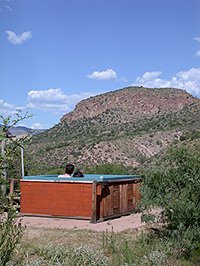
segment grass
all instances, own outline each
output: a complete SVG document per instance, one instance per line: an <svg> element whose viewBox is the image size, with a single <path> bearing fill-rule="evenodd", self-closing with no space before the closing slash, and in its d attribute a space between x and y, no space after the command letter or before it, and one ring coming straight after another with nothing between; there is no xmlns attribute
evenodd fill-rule
<svg viewBox="0 0 200 266"><path fill-rule="evenodd" d="M22 245L24 246L35 245L33 246L45 245L48 243L57 245L60 244L67 246L71 246L80 244L81 245L85 243L85 239L87 239L87 245L96 249L100 248L99 247L99 243L101 242L102 235L103 234L99 232L95 232L87 230L81 230L75 229L71 230L59 229L58 228L52 229L38 228L32 227L30 228L26 228L25 234L22 239Z"/></svg>
<svg viewBox="0 0 200 266"><path fill-rule="evenodd" d="M17 261L15 265L26 266L55 266L66 266L64 265L75 266L81 265L90 266L148 266L172 266L170 265L181 266L198 265L200 256L197 250L193 257L187 258L183 256L179 249L180 243L178 243L172 239L168 238L165 234L160 231L147 231L129 230L121 233L107 232L96 232L85 230L46 229L40 228L26 228L25 233L20 244L17 248L13 261L8 265L12 265Z"/></svg>

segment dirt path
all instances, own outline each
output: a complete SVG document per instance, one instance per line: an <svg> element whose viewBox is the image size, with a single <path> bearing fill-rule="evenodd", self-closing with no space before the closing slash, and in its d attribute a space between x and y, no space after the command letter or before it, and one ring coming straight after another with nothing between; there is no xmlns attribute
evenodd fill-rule
<svg viewBox="0 0 200 266"><path fill-rule="evenodd" d="M102 231L108 231L121 232L125 230L132 229L140 228L140 227L144 226L144 223L141 223L141 213L136 213L138 214L134 214L114 219L108 221L100 222L95 224L89 223L91 222L87 220L65 219L57 218L35 217L30 217L26 216L19 218L22 219L22 224L28 226L26 227L46 228L73 229L84 229L101 232Z"/></svg>

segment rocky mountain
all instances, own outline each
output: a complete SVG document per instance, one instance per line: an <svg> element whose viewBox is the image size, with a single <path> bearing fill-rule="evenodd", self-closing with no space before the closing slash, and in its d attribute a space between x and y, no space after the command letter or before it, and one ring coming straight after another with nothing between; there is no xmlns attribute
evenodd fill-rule
<svg viewBox="0 0 200 266"><path fill-rule="evenodd" d="M27 144L28 150L27 158L31 161L30 166L31 173L45 173L51 170L63 169L65 163L69 161L83 168L100 164L121 164L132 168L140 165L149 160L160 153L172 144L194 136L198 139L200 126L200 99L194 97L182 90L169 88L158 89L154 89L139 87L130 87L96 96L79 102L73 111L63 116L59 124L37 136L33 136Z"/></svg>
<svg viewBox="0 0 200 266"><path fill-rule="evenodd" d="M164 113L169 112L175 112L183 108L187 104L194 102L198 100L193 97L186 92L182 90L168 88L164 89L153 89L133 87L130 87L89 98L78 103L74 111L65 115L61 120L61 122L70 122L78 120L82 118L86 118L87 119L97 117L97 116L109 111L112 110L123 118L127 122L135 120L140 116L140 118L145 117L150 117L155 115Z"/></svg>

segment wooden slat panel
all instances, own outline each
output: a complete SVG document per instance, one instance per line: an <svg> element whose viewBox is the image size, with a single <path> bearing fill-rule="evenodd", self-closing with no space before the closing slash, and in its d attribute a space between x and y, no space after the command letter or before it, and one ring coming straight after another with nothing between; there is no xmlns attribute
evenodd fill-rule
<svg viewBox="0 0 200 266"><path fill-rule="evenodd" d="M110 212L110 194L107 194L105 198L105 211L104 216L109 216Z"/></svg>
<svg viewBox="0 0 200 266"><path fill-rule="evenodd" d="M136 183L135 184L135 208L137 208L137 206L141 199L140 188L140 183L138 182Z"/></svg>
<svg viewBox="0 0 200 266"><path fill-rule="evenodd" d="M113 213L115 214L120 212L120 195L119 186L117 185L113 185Z"/></svg>
<svg viewBox="0 0 200 266"><path fill-rule="evenodd" d="M123 212L127 212L128 210L128 184L124 184L123 187L123 192L124 190L123 197L124 195L123 201L124 199L123 206Z"/></svg>
<svg viewBox="0 0 200 266"><path fill-rule="evenodd" d="M110 185L109 190L110 188L110 205L109 208L110 206L110 210L109 214L112 215L113 215L113 185Z"/></svg>
<svg viewBox="0 0 200 266"><path fill-rule="evenodd" d="M97 195L101 195L102 191L102 185L98 184L97 185Z"/></svg>
<svg viewBox="0 0 200 266"><path fill-rule="evenodd" d="M65 183L31 182L21 182L21 212L24 213L56 215L71 216L76 216L91 217L92 213L92 184L85 184Z"/></svg>
<svg viewBox="0 0 200 266"><path fill-rule="evenodd" d="M133 211L136 207L136 203L140 201L140 190L139 192L140 183L130 181L124 182L101 183L96 185L96 199L94 194L92 192L92 184L84 183L74 183L40 182L34 181L36 182L21 181L21 212L24 213L39 214L56 216L75 217L86 217L95 219L99 218L101 220L106 219L106 217L112 217ZM95 199L96 201L96 210L95 209Z"/></svg>
<svg viewBox="0 0 200 266"><path fill-rule="evenodd" d="M100 220L102 220L104 216L104 199L101 195L100 206Z"/></svg>
<svg viewBox="0 0 200 266"><path fill-rule="evenodd" d="M129 211L134 209L134 184L128 184L128 209Z"/></svg>

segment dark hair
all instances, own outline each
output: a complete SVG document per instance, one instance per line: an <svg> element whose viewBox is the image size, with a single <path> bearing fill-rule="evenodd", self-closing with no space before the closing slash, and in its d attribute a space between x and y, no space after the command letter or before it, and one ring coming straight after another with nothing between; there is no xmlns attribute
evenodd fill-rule
<svg viewBox="0 0 200 266"><path fill-rule="evenodd" d="M71 175L73 173L74 169L74 165L70 163L69 162L66 166L65 170L65 174L67 174Z"/></svg>
<svg viewBox="0 0 200 266"><path fill-rule="evenodd" d="M78 170L74 173L73 177L84 177L84 176L82 172L83 171Z"/></svg>

